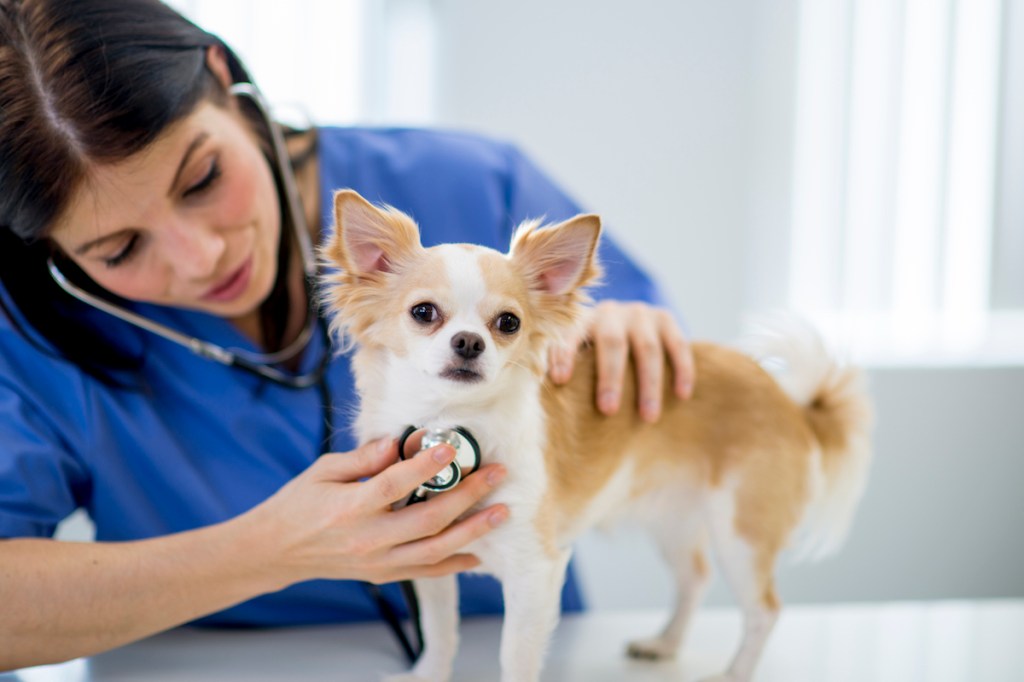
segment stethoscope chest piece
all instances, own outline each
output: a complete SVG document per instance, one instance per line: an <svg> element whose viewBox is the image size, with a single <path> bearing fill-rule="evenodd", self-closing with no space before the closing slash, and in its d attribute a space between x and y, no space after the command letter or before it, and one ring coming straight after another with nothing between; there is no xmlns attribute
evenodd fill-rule
<svg viewBox="0 0 1024 682"><path fill-rule="evenodd" d="M457 426L450 428L439 428L427 429L422 438L420 451L442 444L447 444L455 450L456 456L453 462L432 478L422 484L415 496L419 497L429 492L437 493L452 489L467 475L479 468L481 459L480 449L474 437L464 427ZM399 439L398 448L400 456L404 459L404 446L409 437L418 429L410 425Z"/></svg>

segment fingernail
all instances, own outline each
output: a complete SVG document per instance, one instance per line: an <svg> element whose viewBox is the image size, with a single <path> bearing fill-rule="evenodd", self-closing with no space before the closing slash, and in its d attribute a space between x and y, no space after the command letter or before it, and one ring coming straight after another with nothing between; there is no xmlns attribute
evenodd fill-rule
<svg viewBox="0 0 1024 682"><path fill-rule="evenodd" d="M487 472L486 480L490 486L494 486L500 483L505 477L508 471L503 467L496 467Z"/></svg>
<svg viewBox="0 0 1024 682"><path fill-rule="evenodd" d="M691 383L688 382L683 384L681 389L683 398L686 399L690 398L692 395L693 387Z"/></svg>
<svg viewBox="0 0 1024 682"><path fill-rule="evenodd" d="M503 524L507 519L509 515L507 508L500 508L491 512L488 516L488 523L493 527L497 527Z"/></svg>
<svg viewBox="0 0 1024 682"><path fill-rule="evenodd" d="M617 408L618 400L618 394L612 390L608 390L601 393L599 397L599 406L603 412L612 412Z"/></svg>
<svg viewBox="0 0 1024 682"><path fill-rule="evenodd" d="M390 450L396 446L397 439L391 439L385 438L378 441L376 445L377 451L381 454L387 453Z"/></svg>
<svg viewBox="0 0 1024 682"><path fill-rule="evenodd" d="M455 458L456 452L451 446L443 444L433 447L432 458L437 462L443 464L448 464Z"/></svg>
<svg viewBox="0 0 1024 682"><path fill-rule="evenodd" d="M660 410L660 406L657 401L647 400L641 404L641 413L645 420L650 421L654 421L658 418Z"/></svg>

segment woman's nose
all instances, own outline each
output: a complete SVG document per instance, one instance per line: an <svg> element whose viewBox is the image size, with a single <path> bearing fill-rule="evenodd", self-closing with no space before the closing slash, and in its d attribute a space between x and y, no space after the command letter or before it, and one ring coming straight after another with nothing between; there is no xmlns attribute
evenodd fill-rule
<svg viewBox="0 0 1024 682"><path fill-rule="evenodd" d="M198 280L205 279L215 274L220 260L226 248L225 236L214 228L194 222L178 222L167 227L164 247L166 260L180 278Z"/></svg>

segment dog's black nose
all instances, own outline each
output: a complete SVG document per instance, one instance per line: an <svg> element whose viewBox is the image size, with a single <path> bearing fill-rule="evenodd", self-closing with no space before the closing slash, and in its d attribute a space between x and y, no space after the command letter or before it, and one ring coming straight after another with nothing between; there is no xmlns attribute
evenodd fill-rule
<svg viewBox="0 0 1024 682"><path fill-rule="evenodd" d="M465 332L461 332L452 337L451 342L451 346L455 353L467 360L471 360L482 354L486 347L484 340L481 336L475 333Z"/></svg>

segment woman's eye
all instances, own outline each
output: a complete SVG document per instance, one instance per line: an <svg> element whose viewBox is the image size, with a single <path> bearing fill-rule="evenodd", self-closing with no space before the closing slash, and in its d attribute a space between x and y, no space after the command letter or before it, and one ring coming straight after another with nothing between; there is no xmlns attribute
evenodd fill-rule
<svg viewBox="0 0 1024 682"><path fill-rule="evenodd" d="M411 308L410 313L415 320L423 324L429 324L434 322L438 319L439 315L437 308L432 303L420 303Z"/></svg>
<svg viewBox="0 0 1024 682"><path fill-rule="evenodd" d="M215 181L221 176L221 168L216 158L211 163L210 168L203 178L189 188L184 192L184 196L188 197L193 195L200 194L212 186Z"/></svg>
<svg viewBox="0 0 1024 682"><path fill-rule="evenodd" d="M499 331L506 334L514 334L520 329L520 320L516 315L506 312L499 315L496 322L496 325Z"/></svg>
<svg viewBox="0 0 1024 682"><path fill-rule="evenodd" d="M135 252L139 236L137 234L133 234L121 249L112 256L104 258L104 264L108 267L113 268L127 261Z"/></svg>

